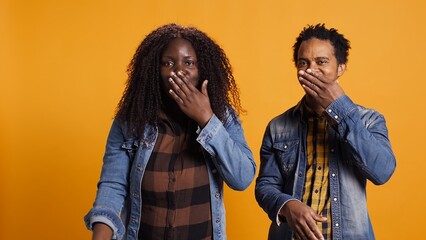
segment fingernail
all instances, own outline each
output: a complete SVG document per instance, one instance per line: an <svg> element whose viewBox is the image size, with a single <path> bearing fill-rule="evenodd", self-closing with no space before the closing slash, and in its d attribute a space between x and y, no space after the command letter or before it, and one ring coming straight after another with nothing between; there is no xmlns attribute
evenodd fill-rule
<svg viewBox="0 0 426 240"><path fill-rule="evenodd" d="M311 69L307 69L306 71L307 73L311 73L313 71Z"/></svg>
<svg viewBox="0 0 426 240"><path fill-rule="evenodd" d="M298 75L303 75L304 73L303 69L302 71L301 69L298 73L300 74Z"/></svg>

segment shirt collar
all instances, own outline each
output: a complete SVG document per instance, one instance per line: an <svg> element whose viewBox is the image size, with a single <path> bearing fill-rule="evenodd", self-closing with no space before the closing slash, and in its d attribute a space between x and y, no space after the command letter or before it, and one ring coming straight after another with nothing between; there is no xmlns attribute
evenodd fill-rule
<svg viewBox="0 0 426 240"><path fill-rule="evenodd" d="M313 117L316 118L321 118L325 117L323 115L319 115L310 108L307 103L306 98L306 94L296 106L294 110L294 113L300 113L300 115L302 118L303 119L308 119Z"/></svg>

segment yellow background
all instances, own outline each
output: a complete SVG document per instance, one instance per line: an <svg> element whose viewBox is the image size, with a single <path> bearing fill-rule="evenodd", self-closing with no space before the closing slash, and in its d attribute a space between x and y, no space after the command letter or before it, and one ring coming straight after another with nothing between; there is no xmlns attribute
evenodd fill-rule
<svg viewBox="0 0 426 240"><path fill-rule="evenodd" d="M418 239L423 236L425 209L424 179L426 166L424 150L426 89L425 77L426 3L420 0L342 1L294 1L274 0L252 1L201 0L169 1L114 1L52 0L26 1L0 0L0 239L90 239L90 232L84 228L83 216L89 210L94 199L101 166L104 147L116 104L121 96L126 78L126 67L140 41L155 28L169 22L195 26L206 32L222 46L230 59L241 91L242 103L249 114L242 116L246 136L258 164L261 139L268 121L299 101L303 92L296 79L296 72L292 62L292 45L300 30L309 23L323 22L345 34L352 44L347 71L340 81L347 94L357 103L377 109L386 116L393 148L397 158L397 170L389 182L379 187L369 184L368 193L368 204L377 239ZM269 221L254 199L254 182L245 192L236 192L226 189L228 239L266 239Z"/></svg>

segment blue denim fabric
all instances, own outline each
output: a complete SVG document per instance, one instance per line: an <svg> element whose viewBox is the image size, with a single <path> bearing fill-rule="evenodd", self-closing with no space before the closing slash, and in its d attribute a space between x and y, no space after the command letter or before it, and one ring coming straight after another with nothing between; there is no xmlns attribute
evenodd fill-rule
<svg viewBox="0 0 426 240"><path fill-rule="evenodd" d="M375 239L366 204L366 184L368 180L377 185L387 182L395 170L396 162L388 137L388 133L384 117L376 111L354 104L347 95L343 95L329 106L325 111L328 117L333 118L337 124L329 128L329 155L330 163L329 176L333 239ZM301 102L299 104L271 120L266 129L260 151L261 161L259 176L256 180L255 195L259 204L268 215L272 222L270 226L268 240L290 240L293 234L288 225L285 221L278 225L277 216L279 210L287 201L302 198L306 171L306 146L307 124L303 119L301 113Z"/></svg>
<svg viewBox="0 0 426 240"><path fill-rule="evenodd" d="M126 128L119 121L114 120L108 137L102 170L96 198L93 207L85 217L86 228L91 229L93 222L102 222L110 226L113 230L115 239L126 239L133 240L137 239L141 216L141 207L143 199L141 199L141 183L146 165L150 157L158 135L157 129L151 126L147 126L143 138L139 139L126 136ZM213 234L215 240L226 240L225 210L223 199L223 181L234 190L245 190L253 180L256 170L256 165L251 151L247 145L239 119L233 119L231 115L227 116L225 123L221 122L214 114L204 129L197 129L197 140L204 149L203 153L206 160L209 176L212 214Z"/></svg>

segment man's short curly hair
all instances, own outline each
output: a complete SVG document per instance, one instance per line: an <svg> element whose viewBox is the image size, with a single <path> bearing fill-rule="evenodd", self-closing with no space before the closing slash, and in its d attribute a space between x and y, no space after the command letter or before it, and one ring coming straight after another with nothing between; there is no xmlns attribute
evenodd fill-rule
<svg viewBox="0 0 426 240"><path fill-rule="evenodd" d="M350 42L342 34L338 33L338 30L333 28L327 29L324 24L317 24L315 25L309 25L305 27L296 39L296 41L293 47L293 61L297 66L298 51L302 42L308 40L312 38L316 38L322 40L329 40L334 48L334 53L338 64L346 64L348 60L349 51L350 47Z"/></svg>

